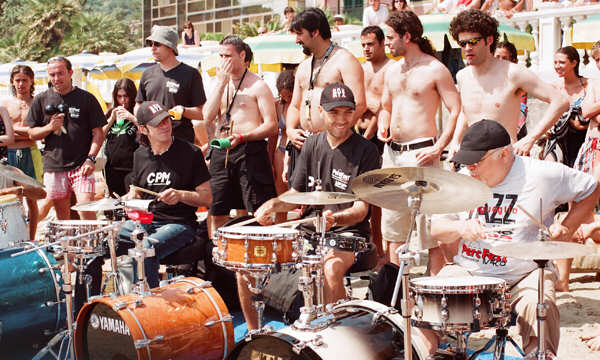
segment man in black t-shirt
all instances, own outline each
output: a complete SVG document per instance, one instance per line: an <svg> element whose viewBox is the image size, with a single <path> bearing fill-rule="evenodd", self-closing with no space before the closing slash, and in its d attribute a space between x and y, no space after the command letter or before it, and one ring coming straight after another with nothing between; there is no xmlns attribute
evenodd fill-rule
<svg viewBox="0 0 600 360"><path fill-rule="evenodd" d="M293 176L290 180L291 187L290 192L301 192L314 191L319 179L323 191L352 193L350 186L353 179L365 172L379 168L382 163L376 146L368 140L353 132L355 103L353 94L349 87L340 83L335 83L328 86L322 91L319 110L321 118L325 120L327 130L307 139L303 147ZM339 205L325 206L323 213L326 219L326 230L334 232L351 232L362 237L369 238L369 205L363 201L358 200L353 202ZM326 254L324 260L324 272L325 278L324 287L325 303L332 303L346 296L343 284L343 277L354 261L354 252L331 249ZM262 205L255 214L258 222L263 225L272 225L272 213L293 210L297 205L285 203L275 197ZM250 328L255 325L256 317L250 301L251 297L244 280L238 276L238 287L243 311ZM315 216L315 209L309 206L303 213L303 217ZM314 233L314 226L307 226L303 229Z"/></svg>
<svg viewBox="0 0 600 360"><path fill-rule="evenodd" d="M197 222L195 211L200 206L210 206L212 199L209 182L210 177L201 150L190 143L172 136L171 117L164 107L156 102L145 102L140 105L136 114L141 145L134 154L133 170L130 175L131 184L158 193L156 197L132 189L124 198L129 199L139 198L156 200L150 203L149 210L154 216L151 224L142 225L150 237L158 243L143 245L155 247L156 256L145 259L145 270L149 286L153 288L159 285L158 269L160 260L182 247L191 243L194 239ZM130 220L121 227L120 241L131 244L130 235L136 224Z"/></svg>
<svg viewBox="0 0 600 360"><path fill-rule="evenodd" d="M32 140L46 140L43 158L44 168L44 180L48 200L52 200L59 220L69 219L71 192L74 192L78 203L85 203L93 200L95 182L93 173L96 157L104 139L102 128L106 121L100 105L93 95L86 91L73 86L71 79L73 73L70 61L64 57L58 56L48 60L48 73L52 87L34 98L25 123L30 126L29 135ZM58 107L60 111L50 114L45 108L52 104L55 109L62 104L67 108ZM95 212L82 212L81 217L85 219L95 219Z"/></svg>
<svg viewBox="0 0 600 360"><path fill-rule="evenodd" d="M175 114L173 125L173 136L194 143L194 132L191 119L202 120L202 108L206 100L202 79L198 71L190 66L177 60L178 50L177 51L178 35L176 31L167 26L154 26L151 35L146 39L146 43L152 47L152 55L158 63L145 70L142 74L136 99L136 109L143 101L155 101L167 107L171 113Z"/></svg>

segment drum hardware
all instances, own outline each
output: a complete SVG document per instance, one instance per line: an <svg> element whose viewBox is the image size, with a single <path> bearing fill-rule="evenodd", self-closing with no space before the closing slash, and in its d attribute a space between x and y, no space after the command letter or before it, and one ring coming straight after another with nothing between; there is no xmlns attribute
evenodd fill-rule
<svg viewBox="0 0 600 360"><path fill-rule="evenodd" d="M111 264L111 270L106 276L105 281L103 285L101 290L101 294L104 294L107 284L111 281L113 286L113 290L112 294L117 296L126 295L123 286L123 280L120 273L118 272L117 263L116 246L117 238L120 227L118 228L113 228L107 240L108 244ZM120 224L122 225L122 221Z"/></svg>
<svg viewBox="0 0 600 360"><path fill-rule="evenodd" d="M6 177L10 180L14 181L21 184L30 186L37 189L41 189L44 188L44 185L35 179L25 174L17 168L10 165L0 164L0 175Z"/></svg>
<svg viewBox="0 0 600 360"><path fill-rule="evenodd" d="M146 280L144 259L146 258L155 256L155 250L153 247L145 248L143 246L143 242L145 239L152 243L156 243L159 241L151 239L141 225L141 220L135 220L136 228L130 233L130 239L135 243L135 247L128 250L128 255L137 262L138 282L133 287L132 293L142 296L147 296L152 294Z"/></svg>
<svg viewBox="0 0 600 360"><path fill-rule="evenodd" d="M269 281L271 270L268 270L263 272L251 272L250 274L254 280L254 286L252 286L252 282L247 278L247 274L241 274L247 283L248 288L252 294L251 297L257 312L257 329L248 331L247 338L248 338L254 335L271 332L272 328L264 326L264 311L265 305L263 292L266 285Z"/></svg>
<svg viewBox="0 0 600 360"><path fill-rule="evenodd" d="M108 197L101 198L102 199L72 206L70 210L79 211L106 211L119 209L123 209L123 203L121 200Z"/></svg>

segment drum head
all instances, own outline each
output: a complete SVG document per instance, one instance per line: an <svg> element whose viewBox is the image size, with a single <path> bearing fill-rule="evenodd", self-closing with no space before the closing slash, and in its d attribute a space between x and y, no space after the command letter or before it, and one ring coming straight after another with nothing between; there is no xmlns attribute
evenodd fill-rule
<svg viewBox="0 0 600 360"><path fill-rule="evenodd" d="M138 358L133 339L127 325L115 311L107 305L102 303L98 303L91 305L92 309L84 315L87 317L77 323L83 325L81 343L81 351L78 350L78 354L82 354L84 359L115 360L136 359Z"/></svg>
<svg viewBox="0 0 600 360"><path fill-rule="evenodd" d="M299 234L298 230L273 226L231 226L229 227L223 227L218 230L219 234L228 237L235 238L239 236L249 236L256 235L260 236L279 235L294 235Z"/></svg>
<svg viewBox="0 0 600 360"><path fill-rule="evenodd" d="M0 198L0 204L4 204L12 202L16 202L18 199L18 197L16 195L12 194L8 194L6 195L1 195Z"/></svg>
<svg viewBox="0 0 600 360"><path fill-rule="evenodd" d="M441 289L465 289L467 293L471 293L471 290L482 289L486 289L504 284L504 280L498 278L478 276L459 276L455 277L423 277L410 280L411 287L425 290L430 289L434 290Z"/></svg>

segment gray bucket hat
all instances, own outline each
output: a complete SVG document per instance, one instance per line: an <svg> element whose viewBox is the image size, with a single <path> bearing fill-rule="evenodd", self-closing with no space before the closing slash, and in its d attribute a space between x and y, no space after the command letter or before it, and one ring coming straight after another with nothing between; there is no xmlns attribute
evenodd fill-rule
<svg viewBox="0 0 600 360"><path fill-rule="evenodd" d="M178 35L176 31L170 27L166 26L161 26L155 25L157 26L153 26L151 35L146 38L146 43L153 41L160 43L174 50L176 56L178 54L177 44L178 42Z"/></svg>

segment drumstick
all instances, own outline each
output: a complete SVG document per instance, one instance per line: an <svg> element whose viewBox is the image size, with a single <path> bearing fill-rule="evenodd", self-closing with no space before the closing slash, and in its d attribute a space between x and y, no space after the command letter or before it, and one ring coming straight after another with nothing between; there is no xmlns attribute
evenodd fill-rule
<svg viewBox="0 0 600 360"><path fill-rule="evenodd" d="M272 225L270 226L283 227L292 226L315 220L317 219L316 215L315 217L311 217L302 219L294 220L277 224Z"/></svg>
<svg viewBox="0 0 600 360"><path fill-rule="evenodd" d="M523 206L517 205L517 207L523 211L536 225L549 234L550 234L550 232L548 228L542 223L538 220L531 214L522 207Z"/></svg>
<svg viewBox="0 0 600 360"><path fill-rule="evenodd" d="M135 190L139 191L155 196L159 197L159 193L139 187L134 185L129 185Z"/></svg>
<svg viewBox="0 0 600 360"><path fill-rule="evenodd" d="M229 227L237 227L246 225L256 221L257 219L254 217L251 218L240 222L227 226Z"/></svg>
<svg viewBox="0 0 600 360"><path fill-rule="evenodd" d="M503 225L495 227L488 228L484 231L487 232L493 232L508 231L513 230L518 228L522 228L527 226L527 224L513 224L511 225Z"/></svg>

